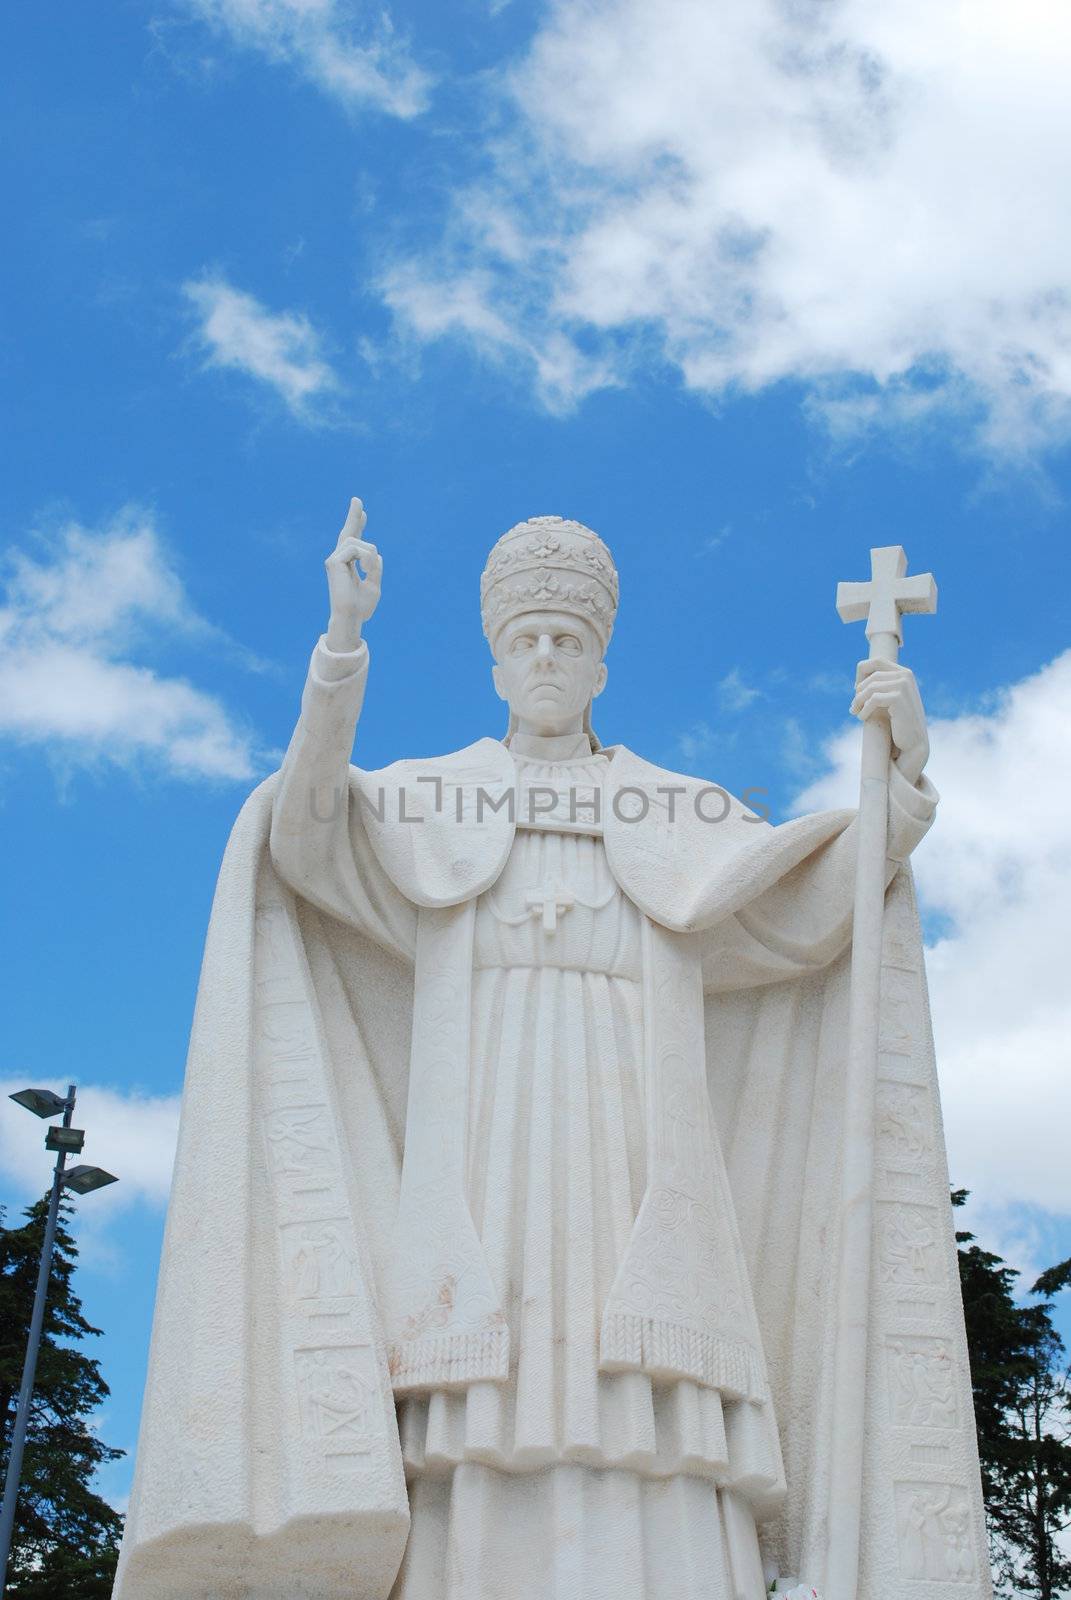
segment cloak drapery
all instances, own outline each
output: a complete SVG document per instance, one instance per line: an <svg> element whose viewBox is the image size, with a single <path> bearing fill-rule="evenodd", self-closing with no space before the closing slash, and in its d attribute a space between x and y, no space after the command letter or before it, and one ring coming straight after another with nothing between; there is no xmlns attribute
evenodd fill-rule
<svg viewBox="0 0 1071 1600"><path fill-rule="evenodd" d="M458 1126L446 1094L433 1123L415 1126L409 1066L463 1056L464 1041L450 1038L464 962L463 907L496 880L513 836L508 813L443 815L436 777L461 797L509 783L509 754L485 739L455 757L351 776L353 826L366 829L365 871L339 892L361 896L366 939L282 881L268 846L275 778L252 795L235 827L217 888L194 1024L133 1494L116 1591L120 1599L386 1600L405 1544L408 1513L391 1389L501 1372L506 1341L460 1209L419 1243L430 1171L446 1206L458 1202ZM668 929L680 950L702 933L702 964L667 966L651 1030L670 1029L653 1058L649 1190L601 1328L603 1364L696 1374L748 1395L765 1363L781 1435L789 1499L764 1536L781 1569L822 1587L848 967L843 928L807 940L807 960L767 923L797 870L843 872L846 814L811 817L771 830L736 805L714 826L690 804L699 786L617 750L612 764L618 789L680 797L674 819L662 800L637 821L606 811L606 856L619 885L647 915L656 947ZM886 917L869 1378L862 1587L866 1600L985 1595L988 1583L970 1388L919 932L908 870L891 862ZM741 1237L758 1317L758 1335L669 1315L658 1194L673 1189L672 1153L658 1126L690 1047L679 1021L707 995L698 1044L732 1202L720 1208ZM426 1304L443 1240L455 1251L454 1294L430 1341L398 1338L400 1303ZM395 1245L415 1186L425 1189L403 1236L416 1245L400 1262ZM379 810L401 792L412 827ZM642 1278L655 1295L642 1305L632 1288ZM428 1319L400 1316L422 1336Z"/></svg>

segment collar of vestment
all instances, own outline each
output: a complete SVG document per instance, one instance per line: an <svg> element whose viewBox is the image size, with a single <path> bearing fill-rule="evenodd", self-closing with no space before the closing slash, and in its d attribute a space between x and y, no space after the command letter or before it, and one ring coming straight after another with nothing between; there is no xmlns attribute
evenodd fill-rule
<svg viewBox="0 0 1071 1600"><path fill-rule="evenodd" d="M550 763L565 760L590 758L593 754L589 737L583 731L557 736L539 736L517 732L508 740L508 747L513 755L522 759Z"/></svg>
<svg viewBox="0 0 1071 1600"><path fill-rule="evenodd" d="M619 745L605 751L600 795L592 796L588 768L597 757L581 758L586 782L570 792L568 761L554 762L557 799L550 814L550 794L536 795L510 752L499 739L485 738L449 755L401 761L378 771L354 773L363 820L376 855L398 889L418 906L437 908L460 904L481 894L497 880L507 860L517 826L563 826L577 832L603 833L609 866L621 889L654 920L671 930L686 931L712 925L770 885L843 824L843 816L808 817L773 828L720 786L661 768Z"/></svg>

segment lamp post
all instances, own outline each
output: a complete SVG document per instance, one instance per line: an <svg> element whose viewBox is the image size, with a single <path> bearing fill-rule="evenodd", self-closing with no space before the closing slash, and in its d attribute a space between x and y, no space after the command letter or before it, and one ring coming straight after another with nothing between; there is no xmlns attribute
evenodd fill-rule
<svg viewBox="0 0 1071 1600"><path fill-rule="evenodd" d="M101 1168L82 1165L67 1169L67 1156L81 1152L85 1137L84 1131L71 1127L76 1097L76 1085L70 1084L66 1099L48 1090L24 1089L9 1097L39 1117L48 1118L63 1113L62 1123L49 1127L45 1142L46 1149L57 1153L28 1340L5 1481L3 1503L0 1512L0 1596L6 1591L7 1566L14 1526L14 1519L53 1255L60 1201L65 1186L83 1195L118 1180Z"/></svg>

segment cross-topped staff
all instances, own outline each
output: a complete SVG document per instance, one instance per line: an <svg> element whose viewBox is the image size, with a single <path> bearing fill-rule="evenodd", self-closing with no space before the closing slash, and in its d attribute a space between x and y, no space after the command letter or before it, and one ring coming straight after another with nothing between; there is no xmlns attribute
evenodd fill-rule
<svg viewBox="0 0 1071 1600"><path fill-rule="evenodd" d="M833 1396L832 1450L825 1588L826 1600L857 1600L859 1570L872 1236L876 1085L878 1070L879 1012L886 875L889 766L893 747L888 719L872 716L863 725L849 1017ZM934 613L938 592L932 574L907 577L907 559L902 546L872 548L870 582L838 584L836 607L843 622L865 620L870 659L896 664L902 642L902 613Z"/></svg>

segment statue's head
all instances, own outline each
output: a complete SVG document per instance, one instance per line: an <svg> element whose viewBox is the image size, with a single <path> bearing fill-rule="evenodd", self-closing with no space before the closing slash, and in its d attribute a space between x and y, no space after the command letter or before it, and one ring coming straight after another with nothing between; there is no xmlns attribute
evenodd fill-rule
<svg viewBox="0 0 1071 1600"><path fill-rule="evenodd" d="M496 691L510 705L510 730L554 737L583 727L597 749L590 721L590 704L606 684L605 656L618 604L618 575L608 548L592 530L577 522L546 515L517 525L497 540L481 579L481 607L484 629L495 659L493 674Z"/></svg>

